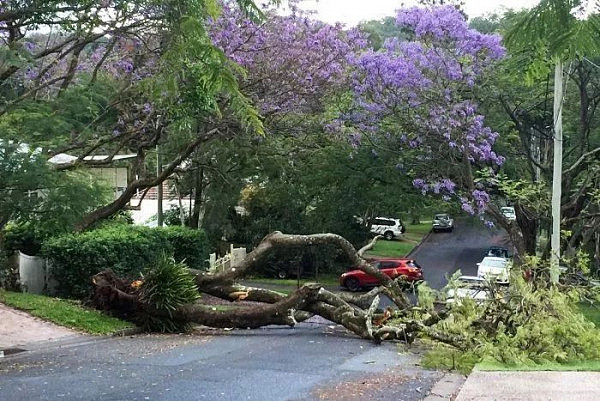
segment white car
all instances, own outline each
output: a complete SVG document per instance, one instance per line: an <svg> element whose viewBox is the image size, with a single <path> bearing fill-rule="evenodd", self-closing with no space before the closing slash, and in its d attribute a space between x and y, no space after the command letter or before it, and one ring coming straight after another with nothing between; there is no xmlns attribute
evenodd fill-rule
<svg viewBox="0 0 600 401"><path fill-rule="evenodd" d="M510 271L510 262L508 259L501 257L485 256L481 262L477 264L478 268L477 273L477 277L483 279L496 279L497 282L502 283L508 283Z"/></svg>
<svg viewBox="0 0 600 401"><path fill-rule="evenodd" d="M514 207L502 207L500 210L502 215L507 219L507 220L512 221L516 220L516 215Z"/></svg>
<svg viewBox="0 0 600 401"><path fill-rule="evenodd" d="M457 280L457 287L448 289L446 297L446 303L454 303L466 298L470 298L478 302L484 301L491 298L491 294L486 285L485 279L474 276L460 276Z"/></svg>
<svg viewBox="0 0 600 401"><path fill-rule="evenodd" d="M377 217L372 220L370 231L371 233L384 236L385 240L392 240L393 238L400 237L405 232L405 228L401 220L399 219L383 217Z"/></svg>

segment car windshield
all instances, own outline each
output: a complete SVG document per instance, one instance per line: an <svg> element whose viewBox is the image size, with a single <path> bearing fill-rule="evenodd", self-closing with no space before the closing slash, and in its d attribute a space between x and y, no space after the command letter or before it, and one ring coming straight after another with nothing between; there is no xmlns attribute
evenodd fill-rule
<svg viewBox="0 0 600 401"><path fill-rule="evenodd" d="M449 218L449 216L445 214L437 214L439 215L435 215L435 220L445 220Z"/></svg>
<svg viewBox="0 0 600 401"><path fill-rule="evenodd" d="M493 259L485 258L482 263L482 265L495 268L504 268L506 265L506 261L504 260Z"/></svg>
<svg viewBox="0 0 600 401"><path fill-rule="evenodd" d="M507 249L499 248L490 248L488 252L488 255L491 256L499 257L508 258L509 254Z"/></svg>

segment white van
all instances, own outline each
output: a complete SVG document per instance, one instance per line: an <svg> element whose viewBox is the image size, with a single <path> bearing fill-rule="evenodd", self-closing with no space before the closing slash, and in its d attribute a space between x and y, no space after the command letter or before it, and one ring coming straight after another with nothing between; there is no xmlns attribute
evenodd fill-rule
<svg viewBox="0 0 600 401"><path fill-rule="evenodd" d="M382 217L377 217L372 220L370 232L377 235L382 235L387 240L391 240L395 238L399 237L405 232L405 228L401 220L392 218Z"/></svg>

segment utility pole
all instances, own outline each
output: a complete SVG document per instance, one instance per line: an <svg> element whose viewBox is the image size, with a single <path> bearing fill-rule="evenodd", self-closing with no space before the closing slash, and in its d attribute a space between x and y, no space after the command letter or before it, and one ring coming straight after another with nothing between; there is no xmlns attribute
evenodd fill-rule
<svg viewBox="0 0 600 401"><path fill-rule="evenodd" d="M560 247L561 196L562 184L562 149L563 145L562 124L563 84L563 65L561 60L557 60L555 66L554 89L554 106L553 110L554 130L554 148L553 171L552 200L552 226L551 243L550 276L552 283L558 283L559 279Z"/></svg>
<svg viewBox="0 0 600 401"><path fill-rule="evenodd" d="M163 224L163 185L161 181L157 187L157 226L162 228ZM156 145L157 163L157 178L162 174L162 159L159 147L159 145Z"/></svg>

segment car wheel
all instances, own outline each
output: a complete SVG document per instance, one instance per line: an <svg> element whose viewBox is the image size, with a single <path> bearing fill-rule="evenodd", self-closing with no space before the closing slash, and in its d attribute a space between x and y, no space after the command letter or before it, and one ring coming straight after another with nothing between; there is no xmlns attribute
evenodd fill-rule
<svg viewBox="0 0 600 401"><path fill-rule="evenodd" d="M344 282L344 286L349 290L354 292L359 290L360 288L360 284L358 280L354 278L350 277L351 278L347 278Z"/></svg>
<svg viewBox="0 0 600 401"><path fill-rule="evenodd" d="M278 271L277 276L279 279L283 279L287 278L287 272L283 270L279 270L281 271Z"/></svg>
<svg viewBox="0 0 600 401"><path fill-rule="evenodd" d="M394 237L393 233L390 231L386 231L384 234L384 238L387 240L392 240Z"/></svg>
<svg viewBox="0 0 600 401"><path fill-rule="evenodd" d="M455 227L451 227L449 230L449 232L453 232L454 228Z"/></svg>
<svg viewBox="0 0 600 401"><path fill-rule="evenodd" d="M434 228L433 230L432 228L433 233L437 233L438 231L438 230Z"/></svg>

